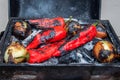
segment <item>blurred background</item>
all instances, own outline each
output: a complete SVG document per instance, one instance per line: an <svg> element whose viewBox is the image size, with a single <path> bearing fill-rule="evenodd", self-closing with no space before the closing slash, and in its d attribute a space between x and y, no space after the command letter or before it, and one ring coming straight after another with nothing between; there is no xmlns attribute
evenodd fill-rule
<svg viewBox="0 0 120 80"><path fill-rule="evenodd" d="M114 29L118 36L120 36L120 20L119 22L120 16L120 0L102 0L101 13L101 19L104 20L109 20L111 23ZM5 30L8 20L8 0L0 0L0 32L4 30Z"/></svg>

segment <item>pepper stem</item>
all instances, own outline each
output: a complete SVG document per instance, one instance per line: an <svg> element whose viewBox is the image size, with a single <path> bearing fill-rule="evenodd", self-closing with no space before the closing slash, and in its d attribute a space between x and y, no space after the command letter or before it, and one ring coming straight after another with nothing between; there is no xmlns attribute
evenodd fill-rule
<svg viewBox="0 0 120 80"><path fill-rule="evenodd" d="M73 17L71 15L68 20L65 20L65 23L71 22Z"/></svg>
<svg viewBox="0 0 120 80"><path fill-rule="evenodd" d="M96 22L91 25L97 26L99 23L99 21Z"/></svg>
<svg viewBox="0 0 120 80"><path fill-rule="evenodd" d="M68 24L72 21L72 16L70 16L68 20L65 21L66 25L65 26L65 30L68 31L68 26L67 28Z"/></svg>
<svg viewBox="0 0 120 80"><path fill-rule="evenodd" d="M69 17L69 22L73 21L72 20L72 16Z"/></svg>

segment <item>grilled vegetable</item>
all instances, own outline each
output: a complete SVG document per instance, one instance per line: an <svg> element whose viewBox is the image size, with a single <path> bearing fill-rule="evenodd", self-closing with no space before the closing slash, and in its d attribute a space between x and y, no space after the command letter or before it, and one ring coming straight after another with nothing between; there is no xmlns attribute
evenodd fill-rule
<svg viewBox="0 0 120 80"><path fill-rule="evenodd" d="M58 49L65 41L63 39L62 41L53 43L51 44L49 44L41 48L37 49L28 49L29 55L29 57L28 62L31 63L38 63L43 62L51 58L52 57L54 57L58 55L53 55Z"/></svg>
<svg viewBox="0 0 120 80"><path fill-rule="evenodd" d="M99 23L96 28L97 28L97 33L96 37L101 38L106 38L107 37L107 33L105 27L100 23Z"/></svg>
<svg viewBox="0 0 120 80"><path fill-rule="evenodd" d="M36 35L32 42L27 46L27 49L35 48L42 43L53 42L58 41L66 37L66 31L63 27L57 26L49 30L43 32Z"/></svg>
<svg viewBox="0 0 120 80"><path fill-rule="evenodd" d="M98 61L106 63L104 62L112 62L115 58L115 49L113 45L113 44L108 41L98 41L95 45L93 49L93 53L95 57Z"/></svg>
<svg viewBox="0 0 120 80"><path fill-rule="evenodd" d="M96 26L95 28L96 24L92 24L90 27L85 30L84 30L80 32L78 32L80 33L75 35L78 35L72 38L72 39L67 42L65 41L67 40L63 40L61 43L61 41L56 44L49 46L43 47L45 48L40 48L39 50L33 49L28 49L29 54L29 58L28 62L30 63L34 63L37 62L37 63L45 61L52 57L61 56L72 50L73 50L78 47L81 46L86 43L92 40L96 35Z"/></svg>
<svg viewBox="0 0 120 80"><path fill-rule="evenodd" d="M80 24L76 21L71 20L70 22L69 20L66 26L68 33L69 34L74 34L75 35L78 31L79 33L79 31L81 28Z"/></svg>
<svg viewBox="0 0 120 80"><path fill-rule="evenodd" d="M93 24L86 29L82 31L81 31L72 38L70 39L72 40L70 40L64 45L60 48L60 52L63 52L70 51L80 46L81 46L86 43L92 40L96 35L97 31L96 30L96 25L98 24L94 23L96 24Z"/></svg>
<svg viewBox="0 0 120 80"><path fill-rule="evenodd" d="M18 23L17 21L13 27L13 35L17 38L21 40L22 39L26 38L31 32L31 28L26 22L22 21L18 21Z"/></svg>
<svg viewBox="0 0 120 80"><path fill-rule="evenodd" d="M60 17L55 17L57 18L51 18L53 19L48 18L38 19L33 20L29 20L29 23L36 26L38 28L52 28L56 26L64 27L65 25L64 18Z"/></svg>
<svg viewBox="0 0 120 80"><path fill-rule="evenodd" d="M25 58L18 58L16 57L26 56L27 54L27 50L21 45L19 44L21 43L16 42L12 42L7 48L5 52L4 59L6 63L11 62L15 63L19 63L25 60Z"/></svg>

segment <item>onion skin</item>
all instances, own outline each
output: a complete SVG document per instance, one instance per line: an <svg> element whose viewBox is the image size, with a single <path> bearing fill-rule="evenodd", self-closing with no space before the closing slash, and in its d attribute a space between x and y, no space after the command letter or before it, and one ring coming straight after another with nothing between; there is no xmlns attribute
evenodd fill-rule
<svg viewBox="0 0 120 80"><path fill-rule="evenodd" d="M17 58L19 57L28 55L27 54L27 50L21 45L19 44L21 43L16 42L12 42L7 48L5 52L4 59L6 63L11 62L15 63L16 64L21 62L25 60L25 57L21 58Z"/></svg>
<svg viewBox="0 0 120 80"><path fill-rule="evenodd" d="M115 58L115 50L114 52L115 49L113 45L113 44L108 41L98 41L95 45L93 49L93 53L96 59L101 62L105 63L109 63L113 61Z"/></svg>
<svg viewBox="0 0 120 80"><path fill-rule="evenodd" d="M26 24L28 23L24 21L19 21L15 23L13 27L13 35L17 38L22 40L26 38L27 36L31 34L31 29L30 25Z"/></svg>
<svg viewBox="0 0 120 80"><path fill-rule="evenodd" d="M73 21L73 20L69 22L68 22L66 27L69 34L75 34L80 31L78 30L81 30L81 26L77 21Z"/></svg>

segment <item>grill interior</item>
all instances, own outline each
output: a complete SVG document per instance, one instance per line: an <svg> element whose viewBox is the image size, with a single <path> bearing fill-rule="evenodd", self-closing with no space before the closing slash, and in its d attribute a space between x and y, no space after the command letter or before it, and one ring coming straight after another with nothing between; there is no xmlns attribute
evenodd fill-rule
<svg viewBox="0 0 120 80"><path fill-rule="evenodd" d="M0 74L1 74L0 78L4 80L8 79L15 80L21 80L19 79L26 80L57 80L67 80L67 79L71 80L75 79L76 80L91 80L95 78L103 80L104 79L109 79L112 75L113 80L115 76L119 78L119 71L120 73L119 66L119 60L117 60L114 62L108 64L106 63L101 63L97 62L91 63L84 63L64 64L30 64L26 63L14 64L10 63L6 64L3 59L4 53L6 49L10 42L10 38L12 34L12 26L15 24L12 24L16 21L23 20L28 20L29 18L27 17L31 17L30 20L39 16L40 18L45 17L54 17L61 16L67 18L70 16L72 16L77 19L78 19L79 23L83 25L87 25L95 22L98 21L98 20L91 20L94 19L99 19L100 17L100 4L101 0L79 0L81 1L77 0L53 0L47 1L49 0L8 0L10 1L10 5L9 15L10 19L3 36L0 42ZM108 35L109 36L105 39L113 43L118 53L120 52L120 46L119 48L120 42L118 38L109 21L107 20L99 20L99 23L100 22L104 25L107 31ZM19 17L17 18L10 18L12 17ZM23 18L18 18L21 17ZM64 5L63 3L64 1ZM47 2L47 6L46 4Z"/></svg>
<svg viewBox="0 0 120 80"><path fill-rule="evenodd" d="M3 79L9 78L10 79L16 79L20 78L22 79L26 79L25 74L27 77L27 79L31 78L31 80L36 80L34 79L42 78L43 80L47 80L51 79L55 80L59 78L64 80L65 79L78 79L89 80L92 74L93 75L97 75L116 76L116 75L119 71L119 60L116 61L109 64L105 63L93 62L95 63L83 63L65 64L41 64L43 63L37 64L30 64L26 63L14 64L10 63L6 64L3 59L4 53L6 49L10 42L10 38L12 34L12 27L14 24L14 22L21 20L28 20L29 18L28 19L18 18L12 18L9 22L7 26L3 36L1 40L0 51L1 49L0 60L1 60L0 63L1 69L0 67L1 74ZM100 20L99 21L101 23L105 26L106 30L107 30L108 36L105 40L108 40L113 43L116 48L119 54L120 49L119 48L120 43L118 38L116 34L108 20ZM97 20L78 20L81 25L87 25L96 22ZM71 77L65 76L69 73L70 76L71 74ZM57 75L57 77L55 76L52 75ZM86 76L83 75L84 73ZM6 72L7 71L9 72ZM82 74L81 73L82 71ZM40 75L42 76L39 76Z"/></svg>

